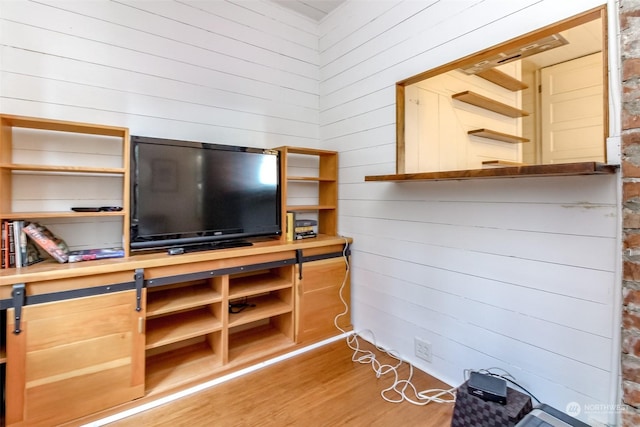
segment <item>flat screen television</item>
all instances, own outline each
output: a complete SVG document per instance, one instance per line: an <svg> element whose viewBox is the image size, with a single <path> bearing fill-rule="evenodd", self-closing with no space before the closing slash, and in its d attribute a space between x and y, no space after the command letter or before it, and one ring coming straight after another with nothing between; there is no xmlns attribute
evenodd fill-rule
<svg viewBox="0 0 640 427"><path fill-rule="evenodd" d="M131 136L131 236L131 251L177 247L183 247L188 250L247 245L248 238L263 236L281 236L281 199L279 153L273 150L185 141L139 136Z"/></svg>

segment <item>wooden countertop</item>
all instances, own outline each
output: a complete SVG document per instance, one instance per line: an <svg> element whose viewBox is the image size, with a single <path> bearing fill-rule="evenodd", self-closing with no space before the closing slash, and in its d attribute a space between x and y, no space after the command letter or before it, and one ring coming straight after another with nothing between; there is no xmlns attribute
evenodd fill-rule
<svg viewBox="0 0 640 427"><path fill-rule="evenodd" d="M275 240L254 242L252 246L187 253L179 255L168 255L166 251L133 255L127 258L119 258L60 264L51 259L28 267L4 269L0 270L0 298L10 289L2 291L2 287L7 287L17 283L25 283L38 281L62 279L90 275L111 273L130 270L165 267L185 264L264 255L301 249L306 250L334 245L342 245L346 242L351 243L352 239L338 236L317 235L319 237L290 242L283 240Z"/></svg>
<svg viewBox="0 0 640 427"><path fill-rule="evenodd" d="M580 162L578 163L554 164L538 165L516 166L509 166L497 168L465 170L459 170L436 172L413 173L367 176L365 177L365 181L384 181L407 182L415 181L456 180L499 178L537 177L554 176L599 175L614 174L618 170L619 166L595 162Z"/></svg>

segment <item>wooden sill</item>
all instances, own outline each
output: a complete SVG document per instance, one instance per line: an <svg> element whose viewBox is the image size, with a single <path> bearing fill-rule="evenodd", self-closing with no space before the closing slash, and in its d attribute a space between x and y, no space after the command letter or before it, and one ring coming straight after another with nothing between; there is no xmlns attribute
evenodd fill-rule
<svg viewBox="0 0 640 427"><path fill-rule="evenodd" d="M511 166L496 168L434 172L365 176L365 181L369 182L376 181L388 181L403 182L437 180L462 180L475 179L498 178L540 177L553 176L601 175L615 174L620 166L594 162L581 162L577 163L519 166Z"/></svg>

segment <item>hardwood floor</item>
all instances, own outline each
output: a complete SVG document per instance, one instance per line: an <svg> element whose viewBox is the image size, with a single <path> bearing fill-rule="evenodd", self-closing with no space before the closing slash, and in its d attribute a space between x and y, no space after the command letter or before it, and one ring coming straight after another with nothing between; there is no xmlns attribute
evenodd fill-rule
<svg viewBox="0 0 640 427"><path fill-rule="evenodd" d="M450 425L453 411L453 403L430 403L425 406L417 406L407 402L397 403L386 402L379 393L391 385L394 379L393 374L384 375L378 379L370 364L362 364L351 360L353 352L347 345L344 338L321 347L175 401L110 424L115 427L142 426L323 426L404 426L441 427ZM451 387L420 371L414 370L413 382L419 391L433 388L446 389ZM401 378L406 378L409 366L404 364L400 370ZM378 360L384 363L391 363L387 357L376 353Z"/></svg>

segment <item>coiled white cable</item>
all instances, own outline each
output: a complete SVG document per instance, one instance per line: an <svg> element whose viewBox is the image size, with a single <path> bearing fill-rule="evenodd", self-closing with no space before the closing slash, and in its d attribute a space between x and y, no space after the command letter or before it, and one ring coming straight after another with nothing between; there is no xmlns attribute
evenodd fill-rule
<svg viewBox="0 0 640 427"><path fill-rule="evenodd" d="M377 345L373 332L369 330L364 330L371 335L370 343L379 351L398 361L393 365L380 363L375 353L369 350L361 349L359 338L362 334L354 332L347 335L346 341L349 348L353 350L352 361L364 364L370 364L375 373L377 379L387 374L394 374L393 384L381 391L381 397L385 400L392 403L399 403L406 401L415 405L426 405L430 403L455 403L455 387L447 390L441 389L433 389L418 391L412 381L414 368L412 364L404 361L395 351L385 349ZM345 244L343 251L343 255L346 265L346 272L341 286L339 290L339 297L345 309L334 318L334 326L344 334L348 333L338 323L339 319L349 313L349 307L343 295L349 275L350 266L347 254L349 246L348 238L344 238ZM398 370L403 363L407 363L409 370L408 378L402 380ZM393 391L397 396L389 397Z"/></svg>

